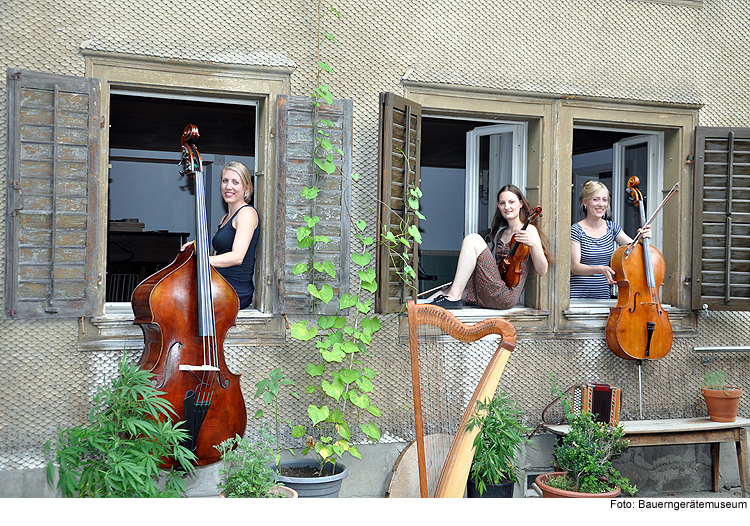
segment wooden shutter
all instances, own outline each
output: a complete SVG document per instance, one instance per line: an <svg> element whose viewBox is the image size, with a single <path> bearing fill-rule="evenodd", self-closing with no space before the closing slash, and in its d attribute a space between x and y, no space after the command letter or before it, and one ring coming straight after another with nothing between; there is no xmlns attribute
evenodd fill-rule
<svg viewBox="0 0 750 526"><path fill-rule="evenodd" d="M714 310L750 310L750 128L728 128L696 127L696 150L694 203L695 217L693 225L693 268L692 309L700 309L705 305Z"/></svg>
<svg viewBox="0 0 750 526"><path fill-rule="evenodd" d="M95 272L94 258L98 250L93 218L97 208L98 170L100 81L96 79L55 75L8 69L9 167L8 177L5 288L6 318L41 318L91 316L95 313L97 280Z"/></svg>
<svg viewBox="0 0 750 526"><path fill-rule="evenodd" d="M406 216L405 190L407 182L419 186L422 109L420 105L391 93L380 93L379 141L378 208L378 236L385 231L399 232L401 223ZM416 279L413 287L406 286L396 272L396 267L385 244L378 242L377 261L377 281L379 285L376 297L376 311L385 313L399 312L408 299L416 299ZM418 260L418 245L413 242L408 262L416 272ZM408 158L409 173L406 172Z"/></svg>
<svg viewBox="0 0 750 526"><path fill-rule="evenodd" d="M320 192L315 199L312 214L310 201L300 195L304 187L315 187L312 165L313 145L312 106L310 97L281 95L277 99L278 120L277 141L278 168L274 268L275 282L274 313L312 313L312 299L307 289L309 278L306 273L294 276L292 269L297 263L306 262L310 266L311 250L299 248L296 235L297 227L305 226L304 215L318 216L322 219L316 226L315 234L327 236L332 242L316 247L315 261L332 260L336 269L336 279L317 273L317 289L324 283L331 284L335 296L327 305L316 299L316 312L330 314L338 311L339 297L349 291L349 272L350 222L349 209L351 198L352 138L353 100L335 100L331 106L322 105L319 117L334 122L334 129L325 129L332 144L344 152L343 158L336 152L334 161L339 169L329 176L324 171L317 182Z"/></svg>

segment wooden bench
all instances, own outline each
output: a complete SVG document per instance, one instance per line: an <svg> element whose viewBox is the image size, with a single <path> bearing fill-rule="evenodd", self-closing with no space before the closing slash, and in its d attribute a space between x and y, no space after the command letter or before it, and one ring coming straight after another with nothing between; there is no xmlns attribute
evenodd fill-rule
<svg viewBox="0 0 750 526"><path fill-rule="evenodd" d="M630 442L631 447L686 444L710 444L712 465L713 491L718 492L720 461L720 442L734 442L736 447L742 496L747 497L750 493L748 470L748 456L747 429L750 424L750 419L738 418L734 422L728 423L715 422L706 417L700 418L653 420L621 421L626 437ZM560 436L566 435L570 429L570 425L545 425L547 430Z"/></svg>

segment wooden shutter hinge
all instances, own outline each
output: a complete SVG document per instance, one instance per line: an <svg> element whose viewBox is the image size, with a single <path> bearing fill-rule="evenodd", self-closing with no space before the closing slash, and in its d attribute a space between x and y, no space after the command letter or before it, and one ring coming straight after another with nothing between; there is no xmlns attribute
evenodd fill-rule
<svg viewBox="0 0 750 526"><path fill-rule="evenodd" d="M685 163L686 164L688 165L693 164L694 160L694 155L691 154L687 156Z"/></svg>

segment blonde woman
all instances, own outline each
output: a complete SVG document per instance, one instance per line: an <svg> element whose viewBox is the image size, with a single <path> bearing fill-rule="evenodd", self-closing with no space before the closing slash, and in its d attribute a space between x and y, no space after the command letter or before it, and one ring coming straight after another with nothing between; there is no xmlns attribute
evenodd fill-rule
<svg viewBox="0 0 750 526"><path fill-rule="evenodd" d="M213 253L209 258L209 263L230 283L237 293L240 300L240 308L244 309L251 304L254 292L253 278L255 263L255 254L259 233L259 217L255 208L249 204L253 193L253 187L250 170L242 162L232 161L222 168L220 186L222 197L227 204L228 212L222 219L212 241Z"/></svg>
<svg viewBox="0 0 750 526"><path fill-rule="evenodd" d="M623 245L633 241L622 228L611 220L610 194L608 189L602 182L591 180L585 183L581 193L581 209L587 214L584 219L572 225L571 232L571 268L570 289L571 299L611 299L610 285L614 285L614 271L609 265L616 244ZM650 238L652 233L649 226L643 229L643 237Z"/></svg>

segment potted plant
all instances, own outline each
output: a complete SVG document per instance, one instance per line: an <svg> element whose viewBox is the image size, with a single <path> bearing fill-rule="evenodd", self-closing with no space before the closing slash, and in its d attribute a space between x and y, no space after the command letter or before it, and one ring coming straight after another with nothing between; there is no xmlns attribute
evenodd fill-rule
<svg viewBox="0 0 750 526"><path fill-rule="evenodd" d="M261 427L259 431L261 437L257 443L253 443L248 439L238 435L223 442L215 447L221 453L223 465L219 470L220 480L218 486L221 496L227 498L265 498L286 497L297 498L296 490L278 484L278 473L271 464L272 452L270 445L270 436L267 428Z"/></svg>
<svg viewBox="0 0 750 526"><path fill-rule="evenodd" d="M307 455L311 450L316 455L316 459L294 459L281 461L280 441L279 400L281 386L294 386L293 381L287 378L280 368L276 368L269 375L256 384L257 390L255 398L261 397L266 404L272 404L275 417L275 453L270 451L274 462L269 454L269 468L276 472L276 480L285 486L294 490L300 498L317 497L337 497L343 480L348 474L347 468L340 462L336 462L336 458L328 458L315 452L316 441L309 439L303 452ZM255 414L255 418L263 418L263 410L259 409ZM295 391L288 394L298 401L300 397ZM296 426L292 426L293 433ZM292 433L295 437L299 435Z"/></svg>
<svg viewBox="0 0 750 526"><path fill-rule="evenodd" d="M588 497L612 498L624 491L632 496L638 489L633 485L613 467L612 458L627 449L629 442L624 437L624 431L621 425L614 427L602 422L597 422L590 412L573 413L566 397L560 396L570 427L569 432L561 438L555 447L554 453L556 472L538 475L536 483L545 498ZM559 391L553 382L553 393L559 395Z"/></svg>
<svg viewBox="0 0 750 526"><path fill-rule="evenodd" d="M718 422L734 422L737 416L742 389L739 387L726 385L726 379L724 371L707 371L704 376L704 384L701 390L703 396L707 407L710 420Z"/></svg>
<svg viewBox="0 0 750 526"><path fill-rule="evenodd" d="M499 389L495 398L477 402L477 410L469 420L466 427L467 432L477 427L479 431L474 440L474 457L469 476L467 492L469 498L482 497L493 497L512 498L514 485L519 482L521 475L518 464L522 444L530 442L525 435L533 430L520 421L523 411L512 401L506 393Z"/></svg>
<svg viewBox="0 0 750 526"><path fill-rule="evenodd" d="M56 441L49 440L44 447L48 462L46 473L48 485L52 486L56 467L59 475L57 486L64 497L181 497L185 492L184 474L193 472L195 455L182 445L188 438L187 432L169 418L174 414L173 407L151 383L153 374L129 363L124 353L119 366L120 376L108 386L98 388L87 425L58 430ZM168 460L179 468L162 469L159 460Z"/></svg>

